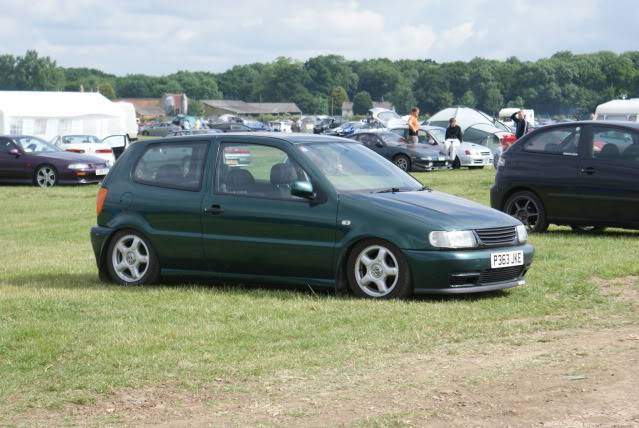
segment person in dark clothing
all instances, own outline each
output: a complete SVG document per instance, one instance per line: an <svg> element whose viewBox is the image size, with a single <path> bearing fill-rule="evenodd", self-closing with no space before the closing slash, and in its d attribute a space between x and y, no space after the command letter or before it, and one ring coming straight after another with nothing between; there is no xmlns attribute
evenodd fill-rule
<svg viewBox="0 0 639 428"><path fill-rule="evenodd" d="M527 131L528 125L524 112L520 110L512 115L511 118L515 124L516 128L515 134L517 139L518 139L525 135Z"/></svg>
<svg viewBox="0 0 639 428"><path fill-rule="evenodd" d="M463 140L463 136L462 132L461 127L457 125L456 120L455 118L450 118L449 121L449 125L446 131L445 135L445 139L455 139L459 140L460 144Z"/></svg>

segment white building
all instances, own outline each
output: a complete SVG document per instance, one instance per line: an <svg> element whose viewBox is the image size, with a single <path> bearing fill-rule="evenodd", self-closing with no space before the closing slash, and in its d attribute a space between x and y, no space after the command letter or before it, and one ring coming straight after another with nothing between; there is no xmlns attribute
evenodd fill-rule
<svg viewBox="0 0 639 428"><path fill-rule="evenodd" d="M95 135L99 138L117 134L127 134L132 138L137 138L137 127L135 123L135 112L132 105L128 103L114 103L99 93L85 92L49 92L27 91L0 91L0 134L23 135L31 135L50 140L58 135L79 134Z"/></svg>

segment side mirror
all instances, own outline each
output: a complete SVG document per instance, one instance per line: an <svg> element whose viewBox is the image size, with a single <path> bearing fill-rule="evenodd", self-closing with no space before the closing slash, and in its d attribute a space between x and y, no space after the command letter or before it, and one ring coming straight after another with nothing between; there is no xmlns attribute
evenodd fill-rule
<svg viewBox="0 0 639 428"><path fill-rule="evenodd" d="M291 195L303 198L310 199L314 199L315 195L313 187L311 183L306 181L296 181L291 184L290 192L291 190Z"/></svg>
<svg viewBox="0 0 639 428"><path fill-rule="evenodd" d="M378 140L375 144L376 146L382 148L380 147L384 147L383 143L379 141Z"/></svg>
<svg viewBox="0 0 639 428"><path fill-rule="evenodd" d="M22 154L21 153L18 148L12 148L14 149L10 149L8 153L13 156L18 157Z"/></svg>

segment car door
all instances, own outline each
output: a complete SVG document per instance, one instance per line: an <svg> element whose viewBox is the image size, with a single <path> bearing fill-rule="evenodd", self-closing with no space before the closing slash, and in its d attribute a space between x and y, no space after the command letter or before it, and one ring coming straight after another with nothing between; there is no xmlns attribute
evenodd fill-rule
<svg viewBox="0 0 639 428"><path fill-rule="evenodd" d="M579 191L583 196L580 201L580 209L586 214L588 218L600 224L639 225L639 132L625 127L601 124L587 126L586 131L579 171Z"/></svg>
<svg viewBox="0 0 639 428"><path fill-rule="evenodd" d="M292 196L290 192L291 182L312 180L313 186L317 188L316 182L292 154L292 149L278 140L253 140L247 137L221 137L216 163L216 172L213 178L213 190L204 198L202 208L204 214L202 219L205 255L209 263L209 269L215 272L249 277L255 275L273 277L332 279L335 275L333 265L337 208L335 197L324 197L323 189L317 189L318 199L314 201ZM242 154L242 160L238 159L238 154Z"/></svg>
<svg viewBox="0 0 639 428"><path fill-rule="evenodd" d="M148 227L147 232L160 259L162 268L184 270L206 270L206 263L203 256L201 221L202 214L201 209L202 198L207 189L207 182L204 178L210 141L201 139L161 142L147 145L135 164L132 175L132 185L127 187L120 196L120 201L124 207L142 218Z"/></svg>
<svg viewBox="0 0 639 428"><path fill-rule="evenodd" d="M23 182L27 182L32 179L34 170L33 155L27 154L10 138L4 137L0 137L0 180L8 183ZM18 154L9 152L13 150L17 150Z"/></svg>
<svg viewBox="0 0 639 428"><path fill-rule="evenodd" d="M512 188L521 187L533 189L543 201L548 219L558 221L569 221L583 218L584 214L579 204L581 196L579 186L579 149L580 141L583 136L583 127L579 125L564 125L537 132L526 139L521 149L523 156L513 157L515 164L509 165L509 172L512 171Z"/></svg>

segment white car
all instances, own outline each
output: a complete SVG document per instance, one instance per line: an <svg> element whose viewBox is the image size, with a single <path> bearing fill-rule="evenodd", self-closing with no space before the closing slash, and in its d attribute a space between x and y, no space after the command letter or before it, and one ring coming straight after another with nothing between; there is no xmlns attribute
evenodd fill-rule
<svg viewBox="0 0 639 428"><path fill-rule="evenodd" d="M55 137L51 142L58 147L65 151L95 156L105 160L109 168L115 163L115 158L111 144L103 142L95 136L91 135L65 135Z"/></svg>
<svg viewBox="0 0 639 428"><path fill-rule="evenodd" d="M382 125L387 128L392 128L404 126L407 126L407 121L402 119L395 111L387 109L381 108L371 108L368 113L368 122L376 122Z"/></svg>
<svg viewBox="0 0 639 428"><path fill-rule="evenodd" d="M290 133L292 132L292 128L290 123L286 121L271 121L269 123L272 128L274 132L283 132Z"/></svg>

